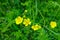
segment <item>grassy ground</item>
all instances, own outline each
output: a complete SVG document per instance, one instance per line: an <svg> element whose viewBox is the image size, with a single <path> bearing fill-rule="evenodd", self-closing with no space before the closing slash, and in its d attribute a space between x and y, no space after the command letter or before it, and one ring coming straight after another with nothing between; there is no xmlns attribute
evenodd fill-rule
<svg viewBox="0 0 60 40"><path fill-rule="evenodd" d="M60 1L58 0L0 0L0 40L60 40Z"/></svg>

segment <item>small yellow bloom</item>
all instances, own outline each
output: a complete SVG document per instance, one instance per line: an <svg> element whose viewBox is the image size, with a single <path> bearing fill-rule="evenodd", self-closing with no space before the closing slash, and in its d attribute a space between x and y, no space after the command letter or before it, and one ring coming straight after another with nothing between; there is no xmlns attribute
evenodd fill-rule
<svg viewBox="0 0 60 40"><path fill-rule="evenodd" d="M18 16L15 20L15 21L17 25L22 23L23 19L22 17Z"/></svg>
<svg viewBox="0 0 60 40"><path fill-rule="evenodd" d="M31 23L29 18L26 19L25 18L23 24L26 26L30 25Z"/></svg>
<svg viewBox="0 0 60 40"><path fill-rule="evenodd" d="M27 10L23 11L26 12L27 12Z"/></svg>
<svg viewBox="0 0 60 40"><path fill-rule="evenodd" d="M55 28L57 25L57 23L53 21L51 21L50 24L51 28Z"/></svg>
<svg viewBox="0 0 60 40"><path fill-rule="evenodd" d="M35 25L34 25L31 27L34 31L40 29L42 27L37 24Z"/></svg>

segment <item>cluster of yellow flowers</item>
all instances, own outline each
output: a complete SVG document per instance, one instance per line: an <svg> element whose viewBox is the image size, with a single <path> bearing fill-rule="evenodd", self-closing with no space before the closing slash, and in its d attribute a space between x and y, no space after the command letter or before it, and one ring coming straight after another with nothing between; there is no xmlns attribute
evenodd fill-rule
<svg viewBox="0 0 60 40"><path fill-rule="evenodd" d="M23 19L23 18L19 16L15 19L15 23L18 25L22 23L23 23L23 26L24 24L27 28L28 25L31 25L31 20L29 18ZM33 30L37 30L41 28L41 26L37 24L36 25L32 25L32 27L31 27Z"/></svg>
<svg viewBox="0 0 60 40"><path fill-rule="evenodd" d="M15 20L16 24L18 25L22 23L24 23L22 24L26 26L31 25L31 20L28 18L23 19L22 17L18 16ZM41 27L41 26L37 24L36 25L32 25L31 27L34 31L42 28ZM51 21L50 24L51 28L55 28L57 25L58 24L54 21Z"/></svg>
<svg viewBox="0 0 60 40"><path fill-rule="evenodd" d="M19 16L15 19L15 23L18 25L22 23L24 23L22 24L26 26L31 25L31 20L28 18L24 18L25 16L24 14L23 18L20 16ZM40 29L41 29L41 25L35 24L36 25L32 25L31 27L34 31ZM51 28L55 28L57 25L58 24L54 21L51 21L50 24ZM27 10L24 11L27 12Z"/></svg>

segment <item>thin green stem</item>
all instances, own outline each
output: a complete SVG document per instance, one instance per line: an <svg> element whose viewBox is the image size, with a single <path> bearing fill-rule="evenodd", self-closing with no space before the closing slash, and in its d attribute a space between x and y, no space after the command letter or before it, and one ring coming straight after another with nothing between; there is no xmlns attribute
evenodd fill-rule
<svg viewBox="0 0 60 40"><path fill-rule="evenodd" d="M34 23L33 24L35 23L35 19L37 15L38 11L37 13L37 0L35 0L35 6L36 10L34 11L33 12L33 19ZM36 12L35 13L35 11L36 11Z"/></svg>
<svg viewBox="0 0 60 40"><path fill-rule="evenodd" d="M36 8L36 16L37 14L37 0L35 0Z"/></svg>
<svg viewBox="0 0 60 40"><path fill-rule="evenodd" d="M56 35L58 35L58 33L56 33L45 26L44 25L45 28Z"/></svg>
<svg viewBox="0 0 60 40"><path fill-rule="evenodd" d="M33 12L33 26L35 22L34 14L34 10Z"/></svg>
<svg viewBox="0 0 60 40"><path fill-rule="evenodd" d="M31 15L31 0L29 0L30 6L30 17Z"/></svg>

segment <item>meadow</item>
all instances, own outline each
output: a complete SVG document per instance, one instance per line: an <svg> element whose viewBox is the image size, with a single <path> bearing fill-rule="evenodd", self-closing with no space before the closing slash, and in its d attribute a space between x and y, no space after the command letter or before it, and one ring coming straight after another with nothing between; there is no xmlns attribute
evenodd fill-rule
<svg viewBox="0 0 60 40"><path fill-rule="evenodd" d="M0 0L0 40L60 40L60 0Z"/></svg>

